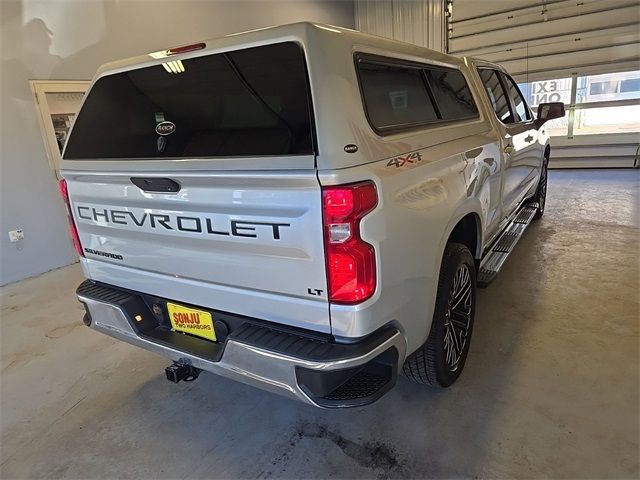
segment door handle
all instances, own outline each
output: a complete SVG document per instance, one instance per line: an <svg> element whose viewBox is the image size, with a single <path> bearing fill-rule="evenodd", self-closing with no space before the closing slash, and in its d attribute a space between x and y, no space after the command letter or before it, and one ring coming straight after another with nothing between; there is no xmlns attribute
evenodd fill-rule
<svg viewBox="0 0 640 480"><path fill-rule="evenodd" d="M533 137L530 135L529 134L526 138L525 136L525 140L528 144L529 143L533 140Z"/></svg>
<svg viewBox="0 0 640 480"><path fill-rule="evenodd" d="M513 153L514 152L514 148L513 145L506 145L504 148L504 153L509 155Z"/></svg>
<svg viewBox="0 0 640 480"><path fill-rule="evenodd" d="M169 193L175 193L181 190L180 184L169 178L158 178L130 177L131 182L142 190L146 192Z"/></svg>

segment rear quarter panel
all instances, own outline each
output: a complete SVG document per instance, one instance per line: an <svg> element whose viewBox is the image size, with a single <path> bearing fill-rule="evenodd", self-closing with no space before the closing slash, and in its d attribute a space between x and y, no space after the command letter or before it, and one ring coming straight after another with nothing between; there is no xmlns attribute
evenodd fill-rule
<svg viewBox="0 0 640 480"><path fill-rule="evenodd" d="M408 352L412 352L426 341L430 328L442 256L448 237L459 220L469 213L475 215L479 224L476 257L480 255L483 238L483 228L489 214L492 196L498 193L492 190L492 181L499 177L499 143L485 124L486 133L463 135L455 140L429 147L419 148L421 134L405 135L403 150L390 157L384 155L391 142L397 148L398 139L379 139L381 160L348 169L320 172L319 176L321 185L342 184L371 179L377 184L379 203L375 210L364 218L361 225L362 237L376 248L378 284L376 292L370 300L356 306L331 305L332 333L338 337L357 337L365 335L388 323L396 324L404 333L408 343ZM452 127L462 132L469 131L469 126ZM478 125L471 125L470 131L476 130Z"/></svg>
<svg viewBox="0 0 640 480"><path fill-rule="evenodd" d="M350 55L335 56L340 60L326 60L323 66L331 75L333 95L327 91L327 83L313 86L318 124L327 128L318 128L319 155L317 161L320 185L346 184L371 179L377 184L379 205L361 221L362 238L375 247L377 258L377 289L373 297L357 306L330 305L331 332L337 337L351 338L364 336L387 324L393 324L405 333L408 354L421 346L427 338L430 329L442 256L448 237L458 221L468 214L474 214L478 224L477 252L471 252L477 259L481 255L486 226L499 222L500 208L502 163L500 138L489 119L483 91L477 87L465 61L423 49L412 50L403 46L398 51L384 50L373 43L366 46L354 45ZM479 110L478 119L383 136L377 135L367 122L355 72L353 54L361 52L460 69L466 77ZM357 153L344 152L342 147L348 144L358 145ZM311 64L310 73L312 86L319 70ZM328 123L323 114L329 114L336 120ZM330 140L332 148L323 148ZM331 112L326 111L329 104L333 107ZM331 62L344 62L340 66Z"/></svg>

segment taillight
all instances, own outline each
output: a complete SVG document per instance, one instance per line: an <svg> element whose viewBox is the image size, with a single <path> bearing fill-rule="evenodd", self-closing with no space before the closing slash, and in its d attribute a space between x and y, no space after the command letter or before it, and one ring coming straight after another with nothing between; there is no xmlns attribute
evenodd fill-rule
<svg viewBox="0 0 640 480"><path fill-rule="evenodd" d="M69 223L69 227L70 233L74 247L79 256L83 257L84 256L78 233L72 214L67 185L65 179L61 179L59 182L59 190L65 204Z"/></svg>
<svg viewBox="0 0 640 480"><path fill-rule="evenodd" d="M331 303L352 304L361 302L372 296L376 287L376 265L374 248L360 237L360 221L368 213L374 209L377 204L377 194L375 186L371 181L348 185L323 187L323 208L324 230L329 296Z"/></svg>

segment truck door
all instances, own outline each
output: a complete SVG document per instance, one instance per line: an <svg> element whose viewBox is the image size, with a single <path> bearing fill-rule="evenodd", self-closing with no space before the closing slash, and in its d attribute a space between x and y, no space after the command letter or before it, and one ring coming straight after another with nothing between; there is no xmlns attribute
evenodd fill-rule
<svg viewBox="0 0 640 480"><path fill-rule="evenodd" d="M497 70L488 68L479 68L478 72L498 120L497 128L502 138L503 166L501 202L502 218L509 216L523 198L531 184L537 177L537 169L534 165L539 159L537 143L537 131L533 126L526 128L532 122L532 116L525 102L516 85L511 78Z"/></svg>
<svg viewBox="0 0 640 480"><path fill-rule="evenodd" d="M508 94L510 104L511 114L507 122L508 126L505 130L505 152L508 157L508 187L509 195L504 198L503 205L505 209L505 214L509 215L523 199L532 186L537 180L541 166L542 154L538 139L538 131L533 124L533 117L515 81L507 74L499 72L505 90Z"/></svg>
<svg viewBox="0 0 640 480"><path fill-rule="evenodd" d="M489 236L499 230L500 224L504 217L503 210L504 212L503 203L505 198L512 196L513 186L513 166L511 162L510 145L505 138L505 125L511 120L511 110L509 98L504 88L499 76L498 71L487 68L479 68L478 72L491 105L498 121L497 129L501 137L500 142L501 157L500 162L501 169L500 178L500 182L495 195L492 187L492 198L489 215L492 220L490 225L488 225Z"/></svg>

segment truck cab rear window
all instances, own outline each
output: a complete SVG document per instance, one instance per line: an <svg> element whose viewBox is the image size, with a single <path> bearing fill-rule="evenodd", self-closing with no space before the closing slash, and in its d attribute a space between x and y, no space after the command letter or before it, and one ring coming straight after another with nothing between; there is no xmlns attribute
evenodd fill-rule
<svg viewBox="0 0 640 480"><path fill-rule="evenodd" d="M413 129L429 125L478 117L478 111L464 76L458 70L407 63L393 59L383 59L375 57L368 59L366 55L357 56L358 73L364 104L369 122L374 129L381 134Z"/></svg>
<svg viewBox="0 0 640 480"><path fill-rule="evenodd" d="M65 159L115 159L295 155L312 154L314 150L311 102L303 51L298 44L288 42L181 60L168 57L166 63L101 77L91 89L76 120L64 154Z"/></svg>
<svg viewBox="0 0 640 480"><path fill-rule="evenodd" d="M476 117L478 116L478 111L464 76L458 70L447 70L431 69L426 71L429 85L432 90L443 120L457 120Z"/></svg>

